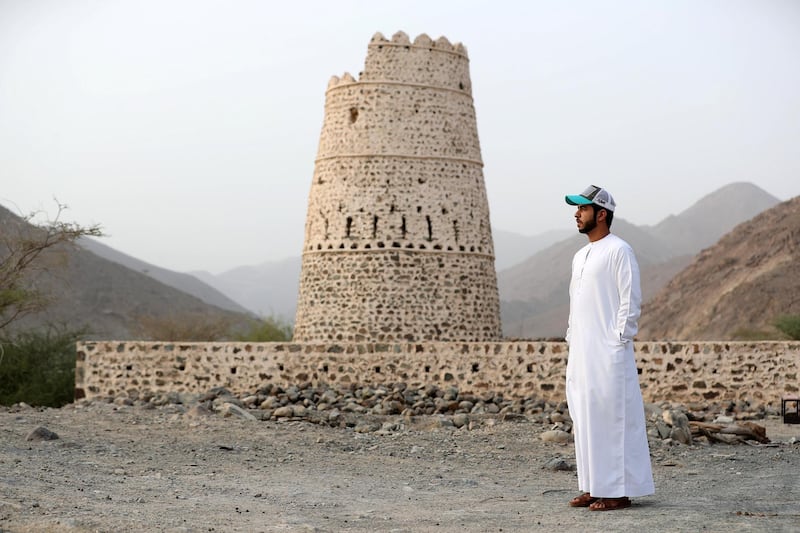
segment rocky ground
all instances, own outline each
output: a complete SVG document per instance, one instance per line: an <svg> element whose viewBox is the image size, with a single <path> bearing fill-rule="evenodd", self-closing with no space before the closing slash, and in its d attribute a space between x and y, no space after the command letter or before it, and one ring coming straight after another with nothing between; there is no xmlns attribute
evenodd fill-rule
<svg viewBox="0 0 800 533"><path fill-rule="evenodd" d="M399 386L332 391L305 387L263 390L239 399L219 389L200 397L164 396L83 400L59 409L40 409L22 405L0 408L0 532L179 531L638 531L800 531L800 425L784 424L773 407L742 404L693 406L647 405L648 427L657 494L635 500L630 509L605 513L569 508L566 502L577 493L570 420L565 406L538 401L507 400L495 395L469 396L452 389L407 390ZM767 439L761 438L754 429L764 428Z"/></svg>

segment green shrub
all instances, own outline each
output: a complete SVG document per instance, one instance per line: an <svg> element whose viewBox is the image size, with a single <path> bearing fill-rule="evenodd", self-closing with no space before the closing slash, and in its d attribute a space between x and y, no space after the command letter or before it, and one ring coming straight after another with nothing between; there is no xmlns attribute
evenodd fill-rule
<svg viewBox="0 0 800 533"><path fill-rule="evenodd" d="M249 329L243 333L236 336L236 340L243 342L280 342L292 340L293 329L291 325L278 318L271 317L267 317L252 322Z"/></svg>
<svg viewBox="0 0 800 533"><path fill-rule="evenodd" d="M12 337L0 338L0 405L10 405L21 402L36 406L60 407L72 402L74 398L76 353L75 342L81 337L79 332L67 331L62 328L49 327L49 330L18 333Z"/></svg>
<svg viewBox="0 0 800 533"><path fill-rule="evenodd" d="M197 312L185 312L183 313L158 316L142 315L133 317L135 323L134 332L140 339L156 341L207 342L215 342L229 340L232 336L231 332L234 327L234 323L229 317Z"/></svg>
<svg viewBox="0 0 800 533"><path fill-rule="evenodd" d="M759 341L774 340L778 334L773 330L768 331L766 330L759 330L746 328L742 328L735 331L731 336L732 340L737 341L748 341L752 342Z"/></svg>
<svg viewBox="0 0 800 533"><path fill-rule="evenodd" d="M800 315L785 315L778 317L775 321L776 328L793 340L800 340Z"/></svg>

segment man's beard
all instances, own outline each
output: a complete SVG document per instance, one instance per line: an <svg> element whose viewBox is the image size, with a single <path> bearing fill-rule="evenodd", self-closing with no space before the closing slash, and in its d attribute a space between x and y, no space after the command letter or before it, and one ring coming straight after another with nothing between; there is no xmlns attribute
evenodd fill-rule
<svg viewBox="0 0 800 533"><path fill-rule="evenodd" d="M593 219L587 222L586 222L582 228L579 228L579 233L584 234L586 234L592 231L597 225L597 223L595 219Z"/></svg>

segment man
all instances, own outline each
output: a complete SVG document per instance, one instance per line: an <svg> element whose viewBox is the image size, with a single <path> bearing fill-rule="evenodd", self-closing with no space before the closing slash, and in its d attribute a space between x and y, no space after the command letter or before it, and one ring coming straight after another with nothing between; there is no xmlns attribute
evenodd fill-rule
<svg viewBox="0 0 800 533"><path fill-rule="evenodd" d="M610 231L616 205L611 195L601 187L591 186L579 195L565 196L567 204L578 206L575 215L578 231L588 237L589 243L576 253L573 259L570 286L570 312L566 337L569 347L566 381L567 402L572 416L579 489L584 493L570 501L572 507L587 507L594 512L622 509L631 506L630 497L646 496L655 492L652 475L643 406L633 348L633 338L637 331L641 300L639 270L634 253L629 245Z"/></svg>

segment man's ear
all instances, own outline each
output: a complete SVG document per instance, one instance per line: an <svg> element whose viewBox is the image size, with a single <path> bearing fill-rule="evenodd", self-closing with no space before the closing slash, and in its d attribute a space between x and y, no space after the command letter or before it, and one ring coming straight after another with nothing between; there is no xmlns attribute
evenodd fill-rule
<svg viewBox="0 0 800 533"><path fill-rule="evenodd" d="M596 221L600 222L601 221L606 222L607 210L602 208L598 210L596 216Z"/></svg>

